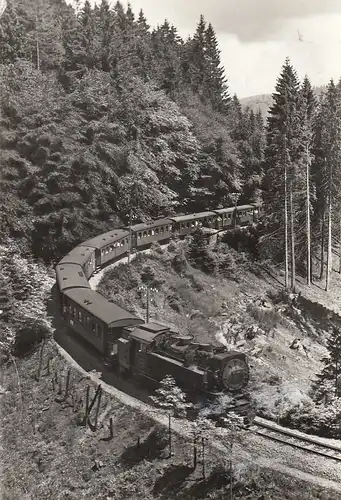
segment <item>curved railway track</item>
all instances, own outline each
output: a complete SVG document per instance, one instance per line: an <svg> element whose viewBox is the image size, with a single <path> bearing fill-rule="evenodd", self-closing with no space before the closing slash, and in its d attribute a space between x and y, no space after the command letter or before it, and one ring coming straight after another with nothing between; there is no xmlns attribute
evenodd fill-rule
<svg viewBox="0 0 341 500"><path fill-rule="evenodd" d="M341 443L340 446L325 443L312 436L306 435L297 431L279 426L270 421L268 421L262 418L256 417L249 429L249 431L266 438L292 447L298 449L320 456L333 459L337 461L341 462Z"/></svg>

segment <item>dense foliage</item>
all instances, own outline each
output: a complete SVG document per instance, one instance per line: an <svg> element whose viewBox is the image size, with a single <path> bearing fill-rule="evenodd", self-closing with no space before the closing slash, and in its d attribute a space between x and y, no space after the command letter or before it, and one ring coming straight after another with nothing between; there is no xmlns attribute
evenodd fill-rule
<svg viewBox="0 0 341 500"><path fill-rule="evenodd" d="M74 9L63 0L33 1L29 0L9 1L0 22L1 138L2 158L0 174L1 196L1 232L21 239L36 255L48 260L61 256L77 243L112 226L126 223L130 206L136 221L172 212L212 208L232 203L232 192L246 199L258 195L260 166L262 158L263 124L261 117L248 110L242 111L236 97L230 98L214 29L202 16L192 37L185 41L179 37L176 27L166 22L154 29L150 28L142 11L136 17L129 5L126 10L118 1L113 7L105 0L93 8L88 1Z"/></svg>

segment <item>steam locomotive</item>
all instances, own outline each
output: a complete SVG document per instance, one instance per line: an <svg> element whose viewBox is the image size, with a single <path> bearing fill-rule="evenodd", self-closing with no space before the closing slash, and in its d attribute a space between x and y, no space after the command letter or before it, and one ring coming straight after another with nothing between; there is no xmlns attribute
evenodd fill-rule
<svg viewBox="0 0 341 500"><path fill-rule="evenodd" d="M201 344L193 342L193 336L180 336L169 328L156 323L149 323L136 327L124 328L122 336L118 339L116 364L121 373L145 377L153 380L160 381L167 375L172 375L179 385L188 391L202 391L215 394L224 391L234 392L239 391L249 382L249 370L245 354L234 351L228 351L224 346L216 347L210 344Z"/></svg>

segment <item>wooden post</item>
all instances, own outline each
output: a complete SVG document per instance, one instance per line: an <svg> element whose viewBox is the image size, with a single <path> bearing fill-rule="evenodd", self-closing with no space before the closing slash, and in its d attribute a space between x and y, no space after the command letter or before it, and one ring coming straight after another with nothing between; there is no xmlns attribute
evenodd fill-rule
<svg viewBox="0 0 341 500"><path fill-rule="evenodd" d="M168 419L168 428L169 446L169 456L171 459L172 453L172 444L171 427L171 415L169 412Z"/></svg>
<svg viewBox="0 0 341 500"><path fill-rule="evenodd" d="M110 439L113 439L113 419L111 416L110 419L109 423L110 429Z"/></svg>
<svg viewBox="0 0 341 500"><path fill-rule="evenodd" d="M206 438L202 437L202 467L203 479L205 479L205 439Z"/></svg>
<svg viewBox="0 0 341 500"><path fill-rule="evenodd" d="M95 396L94 397L91 403L90 402L88 413L89 411L89 415L95 403L98 396L101 391L101 385L99 385L96 390Z"/></svg>
<svg viewBox="0 0 341 500"><path fill-rule="evenodd" d="M86 400L85 417L85 427L87 427L89 418L89 407L90 391L90 387L88 384L86 392Z"/></svg>
<svg viewBox="0 0 341 500"><path fill-rule="evenodd" d="M50 375L50 364L51 358L48 358L47 361L47 375Z"/></svg>
<svg viewBox="0 0 341 500"><path fill-rule="evenodd" d="M97 403L95 418L95 430L97 429L98 419L98 418L100 407L102 392L101 386L99 386L100 388Z"/></svg>
<svg viewBox="0 0 341 500"><path fill-rule="evenodd" d="M193 446L193 470L196 470L197 464L197 437L198 436L194 435Z"/></svg>

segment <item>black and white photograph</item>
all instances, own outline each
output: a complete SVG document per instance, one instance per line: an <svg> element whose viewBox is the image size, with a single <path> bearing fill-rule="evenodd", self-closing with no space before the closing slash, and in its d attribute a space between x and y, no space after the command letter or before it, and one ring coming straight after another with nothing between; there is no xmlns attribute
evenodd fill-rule
<svg viewBox="0 0 341 500"><path fill-rule="evenodd" d="M0 0L0 500L341 500L341 0Z"/></svg>

